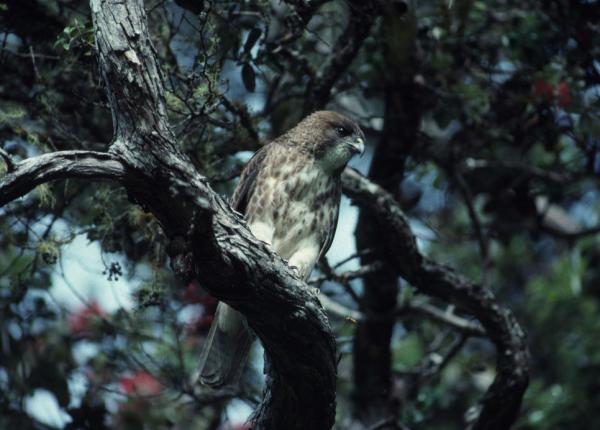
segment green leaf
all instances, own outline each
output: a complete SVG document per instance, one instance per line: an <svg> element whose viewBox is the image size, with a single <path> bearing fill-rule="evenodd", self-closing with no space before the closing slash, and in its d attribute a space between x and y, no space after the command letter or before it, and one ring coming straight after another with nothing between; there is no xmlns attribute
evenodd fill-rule
<svg viewBox="0 0 600 430"><path fill-rule="evenodd" d="M424 350L422 342L416 334L409 334L397 344L393 347L393 365L396 370L404 370L417 365L424 355Z"/></svg>
<svg viewBox="0 0 600 430"><path fill-rule="evenodd" d="M256 78L254 70L252 66L248 63L244 63L241 73L243 82L246 89L250 92L254 92L256 84Z"/></svg>

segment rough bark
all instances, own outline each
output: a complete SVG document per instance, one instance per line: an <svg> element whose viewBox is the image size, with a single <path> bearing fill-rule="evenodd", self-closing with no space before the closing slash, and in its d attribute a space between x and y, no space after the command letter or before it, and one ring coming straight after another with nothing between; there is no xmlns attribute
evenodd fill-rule
<svg viewBox="0 0 600 430"><path fill-rule="evenodd" d="M511 312L499 305L491 291L471 282L457 274L450 268L439 264L423 256L417 248L416 240L400 207L391 194L351 169L346 169L343 176L343 185L345 193L360 204L369 208L377 218L388 226L387 234L388 242L394 246L394 251L391 255L401 276L423 293L456 305L458 309L476 317L484 328L487 336L496 345L497 357L495 379L476 408L475 421L472 428L478 430L500 430L510 428L518 416L523 395L528 384L529 372L528 364L529 358L524 333Z"/></svg>

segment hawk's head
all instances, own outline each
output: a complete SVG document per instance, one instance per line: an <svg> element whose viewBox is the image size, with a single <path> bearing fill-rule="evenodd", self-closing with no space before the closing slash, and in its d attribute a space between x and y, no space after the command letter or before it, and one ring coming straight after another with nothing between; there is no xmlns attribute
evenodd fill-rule
<svg viewBox="0 0 600 430"><path fill-rule="evenodd" d="M365 141L364 135L358 124L347 117L338 113L330 111L318 111L303 119L292 131L300 137L299 142L307 146L307 150L311 152L315 158L326 170L337 171L344 167L353 155L363 153Z"/></svg>

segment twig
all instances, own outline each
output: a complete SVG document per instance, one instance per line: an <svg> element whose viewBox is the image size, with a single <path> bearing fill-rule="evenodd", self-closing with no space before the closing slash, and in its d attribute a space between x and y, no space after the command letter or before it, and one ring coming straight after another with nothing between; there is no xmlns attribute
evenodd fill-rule
<svg viewBox="0 0 600 430"><path fill-rule="evenodd" d="M432 351L424 357L420 364L413 368L406 370L395 372L399 376L405 376L409 375L416 378L419 381L424 381L434 376L443 370L452 359L462 348L470 336L464 335L464 334L454 340L454 341L448 350L444 355L441 355L437 352Z"/></svg>
<svg viewBox="0 0 600 430"><path fill-rule="evenodd" d="M375 251L372 249L364 249L359 251L340 261L333 266L333 269L336 269L340 267L350 261L354 259L363 257L364 256L372 254Z"/></svg>
<svg viewBox="0 0 600 430"><path fill-rule="evenodd" d="M516 161L504 161L498 160L476 159L470 158L465 161L461 167L461 170L467 170L472 171L478 169L499 169L510 170L529 176L536 177L540 179L558 184L565 184L568 179L567 175L551 171L531 165Z"/></svg>
<svg viewBox="0 0 600 430"><path fill-rule="evenodd" d="M50 55L34 53L30 51L31 52L24 53L14 52L10 50L6 49L0 48L0 52L9 54L17 57L28 58L35 57L33 58L45 59L54 60L58 60L61 58L58 56Z"/></svg>
<svg viewBox="0 0 600 430"><path fill-rule="evenodd" d="M332 314L355 323L364 319L364 314L356 310L351 309L331 299L327 296L321 293L318 297L320 302L326 310Z"/></svg>
<svg viewBox="0 0 600 430"><path fill-rule="evenodd" d="M360 303L361 300L357 293L353 290L349 283L350 280L363 277L368 274L374 273L382 269L382 262L375 262L371 264L363 266L356 270L337 273L330 267L326 261L323 261L320 266L323 272L321 276L311 279L308 283L312 285L321 283L328 280L336 282L343 286L343 287L351 296L356 303Z"/></svg>
<svg viewBox="0 0 600 430"><path fill-rule="evenodd" d="M344 31L335 44L327 61L320 71L310 80L304 108L304 113L309 113L317 109L324 107L329 99L333 87L344 71L349 67L369 33L376 16L375 9L375 2L369 1L350 0L348 3L350 11L348 22Z"/></svg>
<svg viewBox="0 0 600 430"><path fill-rule="evenodd" d="M472 194L463 176L458 172L454 174L455 180L461 193L469 214L478 242L481 254L484 261L488 259L488 243L487 239L484 235L479 217L474 207Z"/></svg>
<svg viewBox="0 0 600 430"><path fill-rule="evenodd" d="M259 140L258 132L257 132L252 123L252 119L247 110L246 106L238 106L232 103L224 96L222 96L221 99L223 105L227 110L235 115L239 118L241 124L246 130L251 138L254 142L258 142Z"/></svg>
<svg viewBox="0 0 600 430"><path fill-rule="evenodd" d="M33 67L35 76L39 81L40 77L39 71L36 64L35 57L36 57L32 45L29 45L29 52Z"/></svg>
<svg viewBox="0 0 600 430"><path fill-rule="evenodd" d="M488 286L488 269L490 265L489 250L489 241L483 230L479 217L473 203L473 195L466 181L459 171L454 174L456 184L457 184L466 206L480 250L481 258L481 282L484 286Z"/></svg>
<svg viewBox="0 0 600 430"><path fill-rule="evenodd" d="M434 306L424 303L419 304L415 303L402 305L390 314L367 315L357 310L349 308L335 301L323 294L318 296L322 304L329 312L342 318L348 319L354 322L364 321L365 319L374 320L386 319L392 317L398 317L410 314L416 314L450 327L465 336L470 337L482 337L486 335L485 331L479 324L469 321L450 312L446 312L439 309Z"/></svg>
<svg viewBox="0 0 600 430"><path fill-rule="evenodd" d="M356 270L352 270L339 273L330 268L329 271L327 271L322 275L312 279L308 282L311 284L314 284L322 282L326 280L336 281L342 284L347 283L351 280L362 277L368 274L374 273L380 270L383 266L382 262L377 261L370 264L362 266ZM324 265L321 266L324 268Z"/></svg>
<svg viewBox="0 0 600 430"><path fill-rule="evenodd" d="M396 312L398 316L408 313L414 313L422 315L430 319L449 326L461 332L471 336L485 336L485 331L479 323L472 322L458 316L451 312L443 311L436 307L426 303L409 303L400 306Z"/></svg>
<svg viewBox="0 0 600 430"><path fill-rule="evenodd" d="M298 39L302 34L308 23L320 7L332 0L313 0L309 2L302 0L287 0L284 2L293 7L295 12L294 19L288 20L288 27L292 27L290 32L284 34L272 43L272 47L271 50L276 52L281 49L283 45L286 45L291 43Z"/></svg>

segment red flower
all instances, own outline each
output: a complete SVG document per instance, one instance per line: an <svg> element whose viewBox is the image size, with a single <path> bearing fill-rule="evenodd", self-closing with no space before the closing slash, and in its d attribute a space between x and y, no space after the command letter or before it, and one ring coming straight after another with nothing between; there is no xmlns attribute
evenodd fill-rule
<svg viewBox="0 0 600 430"><path fill-rule="evenodd" d="M187 285L183 295L183 299L184 303L189 304L201 304L207 306L213 305L216 301L216 299L208 294L204 294L200 291L195 281L191 282Z"/></svg>
<svg viewBox="0 0 600 430"><path fill-rule="evenodd" d="M147 372L143 371L139 371L130 376L124 376L119 379L119 384L123 393L130 395L134 395L150 396L159 394L162 390L162 386L158 380L154 376Z"/></svg>
<svg viewBox="0 0 600 430"><path fill-rule="evenodd" d="M545 102L550 103L554 97L554 89L553 85L542 79L538 79L540 80L535 81L532 88L532 96Z"/></svg>
<svg viewBox="0 0 600 430"><path fill-rule="evenodd" d="M562 80L557 87L557 102L558 106L563 108L569 106L572 102L568 84Z"/></svg>
<svg viewBox="0 0 600 430"><path fill-rule="evenodd" d="M89 334L92 324L96 318L103 318L107 315L96 301L91 302L68 317L68 324L72 333L80 335Z"/></svg>

